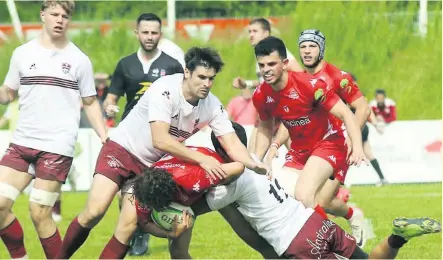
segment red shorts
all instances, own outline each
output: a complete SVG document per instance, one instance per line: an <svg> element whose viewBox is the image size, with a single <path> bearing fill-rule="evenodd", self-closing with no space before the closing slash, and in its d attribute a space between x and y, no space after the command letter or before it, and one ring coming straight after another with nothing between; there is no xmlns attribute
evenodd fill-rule
<svg viewBox="0 0 443 260"><path fill-rule="evenodd" d="M334 169L333 176L343 184L345 180L346 174L349 167L347 163L346 157L347 153L347 147L343 136L336 135L332 135L323 140L319 142L310 150L296 151L292 149L287 153L286 157L286 161L284 166L302 170L308 159L312 156L316 156L321 158L329 162Z"/></svg>
<svg viewBox="0 0 443 260"><path fill-rule="evenodd" d="M70 157L53 153L42 151L10 143L10 145L6 152L0 161L0 165L8 167L18 171L33 174L33 172L29 172L31 164L34 165L35 171L35 177L41 179L54 181L65 182L73 162L73 157Z"/></svg>
<svg viewBox="0 0 443 260"><path fill-rule="evenodd" d="M117 184L121 188L124 183L128 180L134 177L138 174L141 174L143 170L146 166L137 158L120 145L115 142L108 140L102 147L98 156L94 175L95 174L99 174L103 175L111 180Z"/></svg>
<svg viewBox="0 0 443 260"><path fill-rule="evenodd" d="M285 251L284 256L293 259L343 259L336 256L339 255L349 259L352 255L356 247L356 241L352 236L348 234L336 224L330 220L326 220L315 212L308 220L300 231L292 241L287 250Z"/></svg>

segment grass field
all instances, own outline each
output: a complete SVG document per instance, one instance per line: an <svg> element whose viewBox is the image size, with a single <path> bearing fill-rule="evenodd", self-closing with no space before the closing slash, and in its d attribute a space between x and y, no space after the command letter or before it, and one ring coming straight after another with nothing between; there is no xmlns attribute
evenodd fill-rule
<svg viewBox="0 0 443 260"><path fill-rule="evenodd" d="M370 250L373 246L390 234L391 221L397 216L416 217L427 216L442 220L442 184L411 184L409 185L391 185L378 188L369 186L354 186L350 188L352 193L350 202L355 203L364 210L366 218L371 221L376 238L369 240L365 247L366 251ZM218 213L211 213L199 218L196 223L190 250L191 255L195 258L207 258L228 259L238 258L247 259L260 258L260 255L245 245L233 232ZM85 244L73 257L78 259L97 258L112 234L116 223L118 211L117 203L114 202L104 219L91 233ZM402 259L442 259L442 239L441 234L434 234L412 240L402 249L398 257ZM27 196L23 196L17 200L13 210L19 218L25 231L25 243L30 259L45 258L28 212ZM63 197L62 208L63 219L59 227L63 235L70 221L81 211L87 198L87 193L64 193ZM170 258L167 249L167 240L154 238L150 242L150 254L144 257L149 259ZM8 258L9 256L4 245L0 242L0 259ZM337 223L348 230L348 225L343 219L337 219ZM136 259L138 257L127 257Z"/></svg>

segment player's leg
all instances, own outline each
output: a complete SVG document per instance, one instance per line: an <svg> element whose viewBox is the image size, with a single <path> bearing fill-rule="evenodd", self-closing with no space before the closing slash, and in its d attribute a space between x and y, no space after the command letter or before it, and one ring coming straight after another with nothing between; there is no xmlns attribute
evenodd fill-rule
<svg viewBox="0 0 443 260"><path fill-rule="evenodd" d="M13 213L11 209L16 199L20 194L29 184L32 180L33 176L27 173L31 164L23 159L23 155L28 155L29 151L26 147L19 146L11 143L10 146L0 161L0 238L4 243L12 259L13 258L25 258L27 254L24 245L24 236L23 229L19 221Z"/></svg>
<svg viewBox="0 0 443 260"><path fill-rule="evenodd" d="M364 247L365 243L364 224L364 216L361 210L355 210L340 199L335 196L338 190L342 183L340 182L338 178L334 178L334 180L327 180L325 184L319 193L317 197L317 202L320 206L324 208L326 212L335 216L342 217L346 219L349 223L352 229L352 233L356 240L359 247Z"/></svg>
<svg viewBox="0 0 443 260"><path fill-rule="evenodd" d="M437 221L433 219L429 218L398 218L393 221L393 233L374 248L369 255L369 259L394 259L398 253L399 249L411 239L417 237L427 234L437 233L441 232L441 224ZM361 249L357 248L355 253L351 256L351 259L361 259Z"/></svg>
<svg viewBox="0 0 443 260"><path fill-rule="evenodd" d="M219 212L225 219L238 236L247 244L252 248L258 252L266 259L275 259L279 257L272 246L251 227L251 225L247 222L234 204L231 204L226 207L219 210ZM206 202L206 200L203 201Z"/></svg>
<svg viewBox="0 0 443 260"><path fill-rule="evenodd" d="M137 227L137 215L133 195L130 193L124 193L122 201L122 206L116 228L112 237L107 244L100 255L100 259L123 259L125 256L128 249L129 242Z"/></svg>
<svg viewBox="0 0 443 260"><path fill-rule="evenodd" d="M181 236L176 239L169 239L169 250L171 259L192 259L192 258L189 253L189 248L192 236L192 232L193 228L190 228L190 229L182 233Z"/></svg>
<svg viewBox="0 0 443 260"><path fill-rule="evenodd" d="M124 148L112 141L108 141L103 146L98 156L95 171L86 206L82 212L72 221L67 230L59 253L58 258L68 258L73 255L78 248L85 242L91 230L102 218L111 204L124 179L128 178L130 174L130 169L134 164L133 158Z"/></svg>
<svg viewBox="0 0 443 260"><path fill-rule="evenodd" d="M363 142L363 146L364 152L370 162L380 179L379 183L377 183L377 186L380 186L386 183L387 183L385 179L379 164L377 159L374 156L372 152L372 149L368 141L364 141L366 142Z"/></svg>
<svg viewBox="0 0 443 260"><path fill-rule="evenodd" d="M0 237L8 251L11 258L25 258L27 254L24 245L24 234L23 229L19 221L11 210L16 199L32 180L32 176L25 172L19 171L6 166L0 165Z"/></svg>
<svg viewBox="0 0 443 260"><path fill-rule="evenodd" d="M86 240L91 230L102 218L111 204L113 199L120 187L113 181L107 177L101 174L95 174L93 180L86 205L84 209L70 224L66 232L59 254L56 258L65 259L71 257L75 252Z"/></svg>

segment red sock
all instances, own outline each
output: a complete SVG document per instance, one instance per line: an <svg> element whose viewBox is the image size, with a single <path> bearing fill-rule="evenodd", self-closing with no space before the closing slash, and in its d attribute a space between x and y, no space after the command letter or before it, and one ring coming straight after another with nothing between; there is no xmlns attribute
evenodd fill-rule
<svg viewBox="0 0 443 260"><path fill-rule="evenodd" d="M327 215L323 208L319 205L316 205L316 207L314 209L317 213L321 215L324 219L328 219Z"/></svg>
<svg viewBox="0 0 443 260"><path fill-rule="evenodd" d="M55 258L60 259L67 259L71 257L76 251L86 240L91 230L90 228L86 228L81 226L78 221L77 217L72 221L67 230L62 243L60 247L60 250Z"/></svg>
<svg viewBox="0 0 443 260"><path fill-rule="evenodd" d="M61 200L58 199L55 203L53 207L53 213L60 215L61 215Z"/></svg>
<svg viewBox="0 0 443 260"><path fill-rule="evenodd" d="M24 235L22 227L20 223L17 218L14 221L5 228L1 230L0 231L0 237L3 241L6 247L9 252L11 258L21 258L27 255L26 248L25 250L24 243Z"/></svg>
<svg viewBox="0 0 443 260"><path fill-rule="evenodd" d="M56 229L55 233L51 236L47 238L40 238L41 243L47 259L55 259L57 255L59 249L62 243L61 237L58 229Z"/></svg>
<svg viewBox="0 0 443 260"><path fill-rule="evenodd" d="M108 243L103 250L100 256L100 259L122 259L125 257L128 247L128 245L123 244L115 238L114 234Z"/></svg>
<svg viewBox="0 0 443 260"><path fill-rule="evenodd" d="M343 217L348 220L352 217L354 212L352 207L349 207L347 214Z"/></svg>

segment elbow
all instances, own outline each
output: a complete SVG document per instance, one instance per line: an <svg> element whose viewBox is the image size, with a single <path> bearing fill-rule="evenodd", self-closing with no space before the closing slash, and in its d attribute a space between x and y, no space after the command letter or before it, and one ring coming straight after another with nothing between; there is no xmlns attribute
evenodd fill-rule
<svg viewBox="0 0 443 260"><path fill-rule="evenodd" d="M158 150L167 151L168 149L167 150L168 145L167 138L163 137L154 137L154 136L152 137L153 147Z"/></svg>

